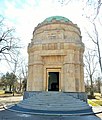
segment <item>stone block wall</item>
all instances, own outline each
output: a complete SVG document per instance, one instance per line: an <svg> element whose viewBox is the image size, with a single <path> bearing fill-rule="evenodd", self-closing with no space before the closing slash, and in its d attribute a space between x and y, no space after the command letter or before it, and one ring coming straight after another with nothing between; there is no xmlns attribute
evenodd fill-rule
<svg viewBox="0 0 102 120"><path fill-rule="evenodd" d="M59 91L68 92L83 92L85 91L84 86L84 81L83 60L84 44L83 44L81 39L82 39L81 35L80 30L76 25L72 24L55 22L56 23L44 24L45 25L42 24L37 27L36 28L33 33L33 37L28 47L29 60L28 67L28 76L27 87L27 91L48 91L48 74L49 70L58 72L60 73L59 84Z"/></svg>

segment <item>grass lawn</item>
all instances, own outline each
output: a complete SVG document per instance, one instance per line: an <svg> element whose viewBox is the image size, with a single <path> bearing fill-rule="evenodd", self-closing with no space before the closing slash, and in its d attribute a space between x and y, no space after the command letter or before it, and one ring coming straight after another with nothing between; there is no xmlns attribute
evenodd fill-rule
<svg viewBox="0 0 102 120"><path fill-rule="evenodd" d="M9 93L5 93L5 91L4 90L0 90L0 98L3 97L12 97L13 95L13 94ZM19 94L15 93L14 92L14 96L22 96L22 94Z"/></svg>
<svg viewBox="0 0 102 120"><path fill-rule="evenodd" d="M0 90L0 95L4 94L6 92L4 90Z"/></svg>
<svg viewBox="0 0 102 120"><path fill-rule="evenodd" d="M90 100L92 99L88 99L88 104L89 104L93 106L102 106L102 99L100 100L94 99Z"/></svg>

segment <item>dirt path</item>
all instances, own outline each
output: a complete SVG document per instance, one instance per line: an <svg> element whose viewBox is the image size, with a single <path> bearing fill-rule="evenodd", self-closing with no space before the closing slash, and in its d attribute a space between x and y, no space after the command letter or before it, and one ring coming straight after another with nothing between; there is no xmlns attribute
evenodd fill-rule
<svg viewBox="0 0 102 120"><path fill-rule="evenodd" d="M102 112L102 106L96 106L98 107L93 107L93 109L94 113L98 112ZM102 113L98 114L95 115L102 119Z"/></svg>
<svg viewBox="0 0 102 120"><path fill-rule="evenodd" d="M0 95L0 106L5 105L15 104L22 100L23 100L23 96L13 96L7 97L9 96L5 97L1 97Z"/></svg>

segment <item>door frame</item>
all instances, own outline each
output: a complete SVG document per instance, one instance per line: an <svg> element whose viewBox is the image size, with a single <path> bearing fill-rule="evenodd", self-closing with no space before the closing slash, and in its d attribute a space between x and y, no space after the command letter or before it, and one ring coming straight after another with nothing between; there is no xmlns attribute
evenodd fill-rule
<svg viewBox="0 0 102 120"><path fill-rule="evenodd" d="M61 91L61 69L59 68L46 68L46 91L48 91L48 84L49 76L49 72L59 72L59 91Z"/></svg>

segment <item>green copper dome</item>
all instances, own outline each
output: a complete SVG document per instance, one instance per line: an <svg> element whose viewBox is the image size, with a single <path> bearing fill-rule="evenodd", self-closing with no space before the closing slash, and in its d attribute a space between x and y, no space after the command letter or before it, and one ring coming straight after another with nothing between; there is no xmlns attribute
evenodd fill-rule
<svg viewBox="0 0 102 120"><path fill-rule="evenodd" d="M52 16L47 18L42 22L45 23L51 23L53 19L54 20L62 22L71 22L68 18L60 16Z"/></svg>

